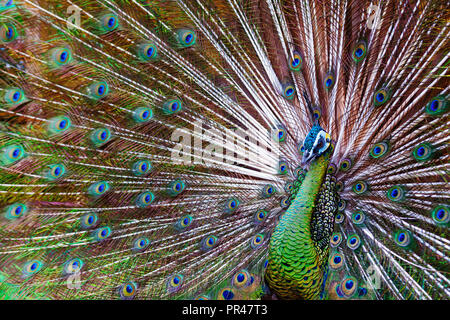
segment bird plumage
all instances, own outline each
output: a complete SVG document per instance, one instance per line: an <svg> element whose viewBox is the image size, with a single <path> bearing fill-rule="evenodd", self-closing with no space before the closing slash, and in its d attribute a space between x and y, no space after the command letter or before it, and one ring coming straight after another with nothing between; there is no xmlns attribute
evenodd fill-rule
<svg viewBox="0 0 450 320"><path fill-rule="evenodd" d="M0 227L0 298L9 299L258 299L265 295L286 299L448 299L449 226L448 87L448 10L444 1L251 1L223 0L205 1L87 0L79 1L23 0L0 2L0 207L3 211Z"/></svg>

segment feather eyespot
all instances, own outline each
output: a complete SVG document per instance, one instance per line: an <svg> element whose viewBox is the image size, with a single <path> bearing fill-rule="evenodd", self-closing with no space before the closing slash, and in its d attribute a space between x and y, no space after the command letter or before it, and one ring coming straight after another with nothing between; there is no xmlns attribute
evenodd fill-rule
<svg viewBox="0 0 450 320"><path fill-rule="evenodd" d="M366 181L358 180L360 181L356 181L352 188L353 192L359 195L362 194L363 194L368 191L369 187L369 186Z"/></svg>
<svg viewBox="0 0 450 320"><path fill-rule="evenodd" d="M342 268L344 261L344 256L338 252L330 256L329 261L329 266L334 270L338 270L338 269Z"/></svg>
<svg viewBox="0 0 450 320"><path fill-rule="evenodd" d="M109 183L105 181L102 181L94 183L89 187L88 192L91 196L98 197L106 193L110 188Z"/></svg>
<svg viewBox="0 0 450 320"><path fill-rule="evenodd" d="M101 227L103 228L99 228L93 232L93 236L95 240L100 241L107 239L111 234L111 229L108 227Z"/></svg>
<svg viewBox="0 0 450 320"><path fill-rule="evenodd" d="M341 292L343 293L344 297L348 298L352 297L355 293L358 287L358 281L353 277L346 277L341 281L340 286Z"/></svg>
<svg viewBox="0 0 450 320"><path fill-rule="evenodd" d="M23 216L27 213L28 209L26 205L22 203L17 202L15 203L10 205L5 208L5 217L9 220L14 220L19 218Z"/></svg>
<svg viewBox="0 0 450 320"><path fill-rule="evenodd" d="M234 290L232 288L226 287L219 291L218 296L218 300L233 300L233 299L235 296Z"/></svg>
<svg viewBox="0 0 450 320"><path fill-rule="evenodd" d="M330 245L333 247L337 247L342 241L342 234L339 232L335 232L337 233L333 233L330 239Z"/></svg>
<svg viewBox="0 0 450 320"><path fill-rule="evenodd" d="M352 222L356 225L362 225L365 221L365 213L363 211L359 210L352 214Z"/></svg>
<svg viewBox="0 0 450 320"><path fill-rule="evenodd" d="M109 32L114 30L118 28L119 24L119 20L117 15L111 13L103 15L100 19L100 27L103 32Z"/></svg>
<svg viewBox="0 0 450 320"><path fill-rule="evenodd" d="M45 177L49 180L56 180L62 177L66 172L65 166L61 164L53 164L55 165L50 165L45 175Z"/></svg>
<svg viewBox="0 0 450 320"><path fill-rule="evenodd" d="M109 141L111 138L111 133L109 129L105 128L95 129L91 134L90 137L91 142L97 147L102 145Z"/></svg>
<svg viewBox="0 0 450 320"><path fill-rule="evenodd" d="M16 144L12 145L10 145L2 148L0 151L0 163L4 165L10 165L24 158L26 155L25 151L22 145Z"/></svg>
<svg viewBox="0 0 450 320"><path fill-rule="evenodd" d="M50 64L54 67L59 67L67 65L72 61L72 53L70 49L66 48L55 48L51 50L51 54L50 55L51 59Z"/></svg>
<svg viewBox="0 0 450 320"><path fill-rule="evenodd" d="M64 274L68 275L80 272L84 264L82 260L78 258L75 258L71 259L64 264L63 270Z"/></svg>
<svg viewBox="0 0 450 320"><path fill-rule="evenodd" d="M285 128L281 125L279 125L273 132L273 139L276 141L280 142L284 142L286 138L286 132Z"/></svg>
<svg viewBox="0 0 450 320"><path fill-rule="evenodd" d="M177 231L182 231L186 229L192 224L193 218L191 215L186 215L181 218L175 223L175 229L179 230Z"/></svg>
<svg viewBox="0 0 450 320"><path fill-rule="evenodd" d="M153 112L151 108L147 107L137 107L133 112L132 116L135 121L139 123L145 123L152 119L153 117Z"/></svg>
<svg viewBox="0 0 450 320"><path fill-rule="evenodd" d="M60 116L52 118L49 121L48 128L48 132L51 134L60 134L70 129L71 125L71 121L68 117L64 116Z"/></svg>
<svg viewBox="0 0 450 320"><path fill-rule="evenodd" d="M436 224L440 225L444 225L448 224L450 220L449 209L447 206L441 205L439 205L433 209L431 213L432 218Z"/></svg>
<svg viewBox="0 0 450 320"><path fill-rule="evenodd" d="M352 162L351 159L347 158L344 158L340 163L340 171L346 172L350 170L352 166Z"/></svg>
<svg viewBox="0 0 450 320"><path fill-rule="evenodd" d="M331 72L325 76L324 82L324 86L326 90L331 90L333 88L335 81L335 77L333 73Z"/></svg>
<svg viewBox="0 0 450 320"><path fill-rule="evenodd" d="M378 90L374 93L373 100L374 106L376 107L380 106L384 104L389 100L391 96L391 92L389 88L385 87Z"/></svg>
<svg viewBox="0 0 450 320"><path fill-rule="evenodd" d="M350 235L347 239L347 247L353 250L355 250L360 247L361 242L360 237L356 234L352 234L354 235Z"/></svg>
<svg viewBox="0 0 450 320"><path fill-rule="evenodd" d="M408 248L412 243L412 237L411 233L407 230L399 230L394 233L394 240L397 245L404 248Z"/></svg>
<svg viewBox="0 0 450 320"><path fill-rule="evenodd" d="M185 29L181 29L177 31L177 38L178 42L181 46L182 47L189 47L193 46L196 42L197 37L195 32L191 30Z"/></svg>
<svg viewBox="0 0 450 320"><path fill-rule="evenodd" d="M80 219L81 225L83 229L88 229L92 227L96 226L97 222L98 222L98 218L97 214L93 213L88 213L90 214L83 215Z"/></svg>
<svg viewBox="0 0 450 320"><path fill-rule="evenodd" d="M152 167L151 163L149 160L143 159L144 160L139 160L133 163L132 167L132 171L134 175L139 176L143 176L147 174L151 171Z"/></svg>
<svg viewBox="0 0 450 320"><path fill-rule="evenodd" d="M369 153L372 158L376 159L380 158L384 156L388 153L389 149L389 144L386 142L381 142L373 145L373 147L371 148Z"/></svg>
<svg viewBox="0 0 450 320"><path fill-rule="evenodd" d="M295 94L295 88L294 86L290 84L287 84L283 86L283 95L286 99L290 100L294 98Z"/></svg>
<svg viewBox="0 0 450 320"><path fill-rule="evenodd" d="M179 99L170 99L164 103L163 106L163 113L167 115L173 114L179 112L181 109L182 111L183 104L181 100Z"/></svg>
<svg viewBox="0 0 450 320"><path fill-rule="evenodd" d="M7 104L13 106L17 105L25 101L27 99L23 90L19 88L11 88L6 90L5 91L5 95L4 93L3 99L6 103Z"/></svg>
<svg viewBox="0 0 450 320"><path fill-rule="evenodd" d="M256 249L260 247L263 243L264 239L264 235L262 234L257 234L251 238L250 241L250 245L252 249Z"/></svg>
<svg viewBox="0 0 450 320"><path fill-rule="evenodd" d="M301 56L298 52L294 52L293 56L289 58L289 66L291 70L296 71L300 71L302 67L303 60Z"/></svg>
<svg viewBox="0 0 450 320"><path fill-rule="evenodd" d="M167 288L170 293L173 293L179 290L181 287L183 283L183 276L180 274L176 274L168 278L167 283Z"/></svg>
<svg viewBox="0 0 450 320"><path fill-rule="evenodd" d="M363 41L359 41L361 42L358 42L352 53L352 57L354 61L358 63L359 62L363 60L366 56L367 52L367 44Z"/></svg>
<svg viewBox="0 0 450 320"><path fill-rule="evenodd" d="M15 6L13 0L3 0L1 1L0 2L0 11L6 10L11 8Z"/></svg>
<svg viewBox="0 0 450 320"><path fill-rule="evenodd" d="M258 210L257 210L254 216L254 220L255 224L259 224L266 220L267 214L268 214L266 210L260 209Z"/></svg>
<svg viewBox="0 0 450 320"><path fill-rule="evenodd" d="M1 24L0 25L0 41L4 43L8 43L13 41L17 38L18 34L16 28L13 24L9 23L3 23Z"/></svg>
<svg viewBox="0 0 450 320"><path fill-rule="evenodd" d="M336 184L336 191L338 192L342 192L344 189L344 183L341 181L337 181Z"/></svg>
<svg viewBox="0 0 450 320"><path fill-rule="evenodd" d="M337 167L334 163L330 163L327 169L327 173L333 175L337 172Z"/></svg>
<svg viewBox="0 0 450 320"><path fill-rule="evenodd" d="M279 161L278 168L278 174L283 175L288 173L288 165L286 161L282 160L283 161Z"/></svg>
<svg viewBox="0 0 450 320"><path fill-rule="evenodd" d="M387 192L387 196L389 200L396 202L400 202L404 200L405 198L406 193L406 189L402 186L397 185L390 188Z"/></svg>
<svg viewBox="0 0 450 320"><path fill-rule="evenodd" d="M152 43L145 43L147 44L142 44L138 46L138 55L141 60L146 61L152 61L157 59L158 57L158 51L156 46Z"/></svg>
<svg viewBox="0 0 450 320"><path fill-rule="evenodd" d="M443 114L447 112L448 108L448 102L445 96L440 95L435 97L426 105L425 110L426 113L432 116L438 116Z"/></svg>
<svg viewBox="0 0 450 320"><path fill-rule="evenodd" d="M340 224L344 221L345 217L346 216L342 213L338 212L335 217L335 222L336 224Z"/></svg>
<svg viewBox="0 0 450 320"><path fill-rule="evenodd" d="M280 201L280 205L282 209L286 209L289 208L290 204L291 204L290 199L290 197L288 196L283 197Z"/></svg>
<svg viewBox="0 0 450 320"><path fill-rule="evenodd" d="M109 92L109 88L108 84L104 81L99 81L101 82L96 82L92 84L88 87L88 93L90 97L97 100L103 98L107 96Z"/></svg>
<svg viewBox="0 0 450 320"><path fill-rule="evenodd" d="M43 265L41 261L37 260L32 260L26 263L25 263L22 270L25 277L29 277L35 274L40 271Z"/></svg>
<svg viewBox="0 0 450 320"><path fill-rule="evenodd" d="M285 192L287 193L291 193L293 191L294 187L294 183L292 182L286 182L285 186L284 187Z"/></svg>
<svg viewBox="0 0 450 320"><path fill-rule="evenodd" d="M225 201L224 211L229 214L235 212L239 206L239 200L236 198L233 197Z"/></svg>
<svg viewBox="0 0 450 320"><path fill-rule="evenodd" d="M155 197L153 193L149 191L146 191L140 194L139 194L136 200L136 205L141 208L145 208L149 206L154 200Z"/></svg>
<svg viewBox="0 0 450 320"><path fill-rule="evenodd" d="M136 239L133 243L132 251L144 251L150 245L150 241L149 239L145 237L143 237Z"/></svg>
<svg viewBox="0 0 450 320"><path fill-rule="evenodd" d="M217 245L218 239L217 237L213 235L210 235L203 238L200 244L201 248L203 251L207 251L212 249Z"/></svg>
<svg viewBox="0 0 450 320"><path fill-rule="evenodd" d="M434 154L434 150L433 146L429 143L427 142L423 142L425 143L421 143L418 145L413 149L412 154L415 160L419 162L420 161L426 161L432 159Z"/></svg>
<svg viewBox="0 0 450 320"><path fill-rule="evenodd" d="M250 273L246 270L241 270L237 273L236 273L232 279L232 285L237 288L244 288L249 286L250 284L251 286L251 277Z"/></svg>
<svg viewBox="0 0 450 320"><path fill-rule="evenodd" d="M269 185L265 185L262 190L262 197L265 198L269 198L274 194L276 193L276 189L273 185L267 184Z"/></svg>
<svg viewBox="0 0 450 320"><path fill-rule="evenodd" d="M174 197L180 194L184 191L186 186L184 181L180 180L181 179L176 179L170 183L167 189L168 195Z"/></svg>
<svg viewBox="0 0 450 320"><path fill-rule="evenodd" d="M127 282L119 287L119 294L121 298L126 300L133 299L136 293L138 287L136 283L134 282Z"/></svg>
<svg viewBox="0 0 450 320"><path fill-rule="evenodd" d="M338 211L343 212L345 210L347 203L344 199L339 199L338 204Z"/></svg>

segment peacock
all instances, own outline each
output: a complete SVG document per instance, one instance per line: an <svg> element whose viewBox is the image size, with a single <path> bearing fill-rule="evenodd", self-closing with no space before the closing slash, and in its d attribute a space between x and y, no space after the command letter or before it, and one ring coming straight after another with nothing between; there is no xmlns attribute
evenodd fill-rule
<svg viewBox="0 0 450 320"><path fill-rule="evenodd" d="M202 300L449 299L449 197L449 24L448 2L436 0L329 0L0 0L0 299L159 299Z"/></svg>

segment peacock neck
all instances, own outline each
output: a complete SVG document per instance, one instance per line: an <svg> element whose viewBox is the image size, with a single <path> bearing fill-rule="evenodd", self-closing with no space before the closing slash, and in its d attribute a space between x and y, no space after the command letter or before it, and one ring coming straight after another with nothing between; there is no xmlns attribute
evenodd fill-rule
<svg viewBox="0 0 450 320"><path fill-rule="evenodd" d="M297 194L287 211L282 216L271 237L269 252L269 262L266 271L266 279L270 288L281 298L288 299L318 299L320 294L323 275L322 263L323 258L316 250L311 235L311 221L315 202L326 173L329 161L329 155L322 155L312 162Z"/></svg>

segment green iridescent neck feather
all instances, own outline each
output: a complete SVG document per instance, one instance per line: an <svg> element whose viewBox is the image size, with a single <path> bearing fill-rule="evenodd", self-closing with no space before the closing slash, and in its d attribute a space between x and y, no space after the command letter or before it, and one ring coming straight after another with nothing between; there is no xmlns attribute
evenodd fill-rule
<svg viewBox="0 0 450 320"><path fill-rule="evenodd" d="M337 205L337 198L333 179L326 175L330 156L332 151L330 150L312 161L309 169L296 195L287 211L282 216L271 237L268 262L265 277L267 283L272 292L282 299L319 299L322 291L322 286L327 265L329 246L328 246L333 227L333 218ZM332 200L323 207L318 201L321 197Z"/></svg>

